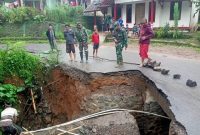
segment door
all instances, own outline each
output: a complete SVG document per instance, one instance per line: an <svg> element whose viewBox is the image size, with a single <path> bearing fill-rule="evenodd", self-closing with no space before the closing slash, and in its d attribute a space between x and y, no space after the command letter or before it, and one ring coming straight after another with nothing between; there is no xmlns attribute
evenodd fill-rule
<svg viewBox="0 0 200 135"><path fill-rule="evenodd" d="M136 4L135 13L135 23L137 24L141 23L142 20L145 16L145 3L138 3Z"/></svg>

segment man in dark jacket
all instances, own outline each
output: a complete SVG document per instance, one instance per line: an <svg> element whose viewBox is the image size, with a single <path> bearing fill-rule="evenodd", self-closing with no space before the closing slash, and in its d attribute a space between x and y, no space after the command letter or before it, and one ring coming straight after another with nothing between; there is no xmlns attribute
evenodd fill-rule
<svg viewBox="0 0 200 135"><path fill-rule="evenodd" d="M49 27L46 33L47 37L48 38L51 49L53 52L54 49L57 50L56 41L55 34L55 30L54 32L53 28L51 24L49 24Z"/></svg>
<svg viewBox="0 0 200 135"><path fill-rule="evenodd" d="M74 47L75 41L75 34L73 30L72 29L68 23L66 26L65 24L64 38L65 36L66 44L66 51L69 55L70 56L70 60L73 61L73 60L76 61L75 46ZM72 55L73 52L73 57ZM73 58L74 55L74 60Z"/></svg>
<svg viewBox="0 0 200 135"><path fill-rule="evenodd" d="M148 53L150 43L150 39L152 38L154 34L152 29L150 25L147 23L147 19L143 18L142 23L141 21L141 26L139 38L140 52L139 52L141 59L141 65L139 66L143 67L144 65L144 60L147 59L147 63L149 63L151 60L151 58L149 58Z"/></svg>

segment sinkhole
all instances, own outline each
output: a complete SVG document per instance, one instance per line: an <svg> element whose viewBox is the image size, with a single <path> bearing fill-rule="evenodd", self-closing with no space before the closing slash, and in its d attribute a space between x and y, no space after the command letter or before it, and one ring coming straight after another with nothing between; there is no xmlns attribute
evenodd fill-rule
<svg viewBox="0 0 200 135"><path fill-rule="evenodd" d="M34 130L52 126L70 121L87 115L106 110L115 109L123 109L143 111L156 114L167 117L170 113L168 109L169 103L166 102L165 95L157 89L154 83L143 75L140 71L128 71L104 73L87 73L75 68L69 67L68 66L64 68L60 67L56 67L49 75L47 83L44 86L41 92L41 99L37 106L38 112L37 114L27 115L23 122L23 125L29 125L29 130ZM171 120L153 115L145 114L144 113L130 112L129 121L136 119L134 124L136 128L130 123L124 127L123 119L122 115L129 117L124 114L112 114L112 118L106 118L95 120L97 121L89 120L82 125L87 125L80 130L86 130L81 134L96 135L107 135L122 134L126 135L137 134L132 130L138 130L138 135L169 135ZM99 123L101 125L105 124L102 129L98 127ZM107 119L111 119L108 125L106 123ZM42 135L48 134L43 132ZM114 129L110 129L112 125ZM121 124L116 121L121 121ZM109 133L105 132L109 130Z"/></svg>

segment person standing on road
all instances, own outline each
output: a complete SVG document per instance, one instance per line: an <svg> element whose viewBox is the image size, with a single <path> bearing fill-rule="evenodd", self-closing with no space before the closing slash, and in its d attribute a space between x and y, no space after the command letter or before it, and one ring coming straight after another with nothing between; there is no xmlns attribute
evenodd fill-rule
<svg viewBox="0 0 200 135"><path fill-rule="evenodd" d="M16 123L18 114L16 109L12 107L12 105L8 103L5 103L5 108L1 113L1 119L0 124L2 128L3 134L4 135L20 135L20 134L23 130L23 129L15 124Z"/></svg>
<svg viewBox="0 0 200 135"><path fill-rule="evenodd" d="M86 64L88 61L88 37L85 27L84 29L81 23L77 23L77 28L75 34L77 41L78 39L79 44L79 48L81 60L80 62L83 63L83 51L84 49L86 60Z"/></svg>
<svg viewBox="0 0 200 135"><path fill-rule="evenodd" d="M72 60L76 61L75 47L74 43L75 45L75 34L73 30L72 29L68 23L66 26L65 24L64 38L65 36L66 44L66 51L69 55L70 57L70 61L74 61Z"/></svg>
<svg viewBox="0 0 200 135"><path fill-rule="evenodd" d="M47 38L48 38L51 49L53 52L54 49L57 50L56 42L55 31L54 32L53 27L50 23L49 26L49 27L46 33Z"/></svg>
<svg viewBox="0 0 200 135"><path fill-rule="evenodd" d="M118 20L118 22L122 28L123 22L122 18L121 16Z"/></svg>
<svg viewBox="0 0 200 135"><path fill-rule="evenodd" d="M128 45L127 42L127 35L125 30L120 27L122 26L118 23L117 22L116 27L113 33L113 41L114 39L116 49L117 63L119 66L122 65L123 65L123 60L122 53L124 46L126 50Z"/></svg>
<svg viewBox="0 0 200 135"><path fill-rule="evenodd" d="M93 57L97 57L98 50L99 46L100 39L99 35L98 30L99 29L95 28L93 34L92 35L93 49Z"/></svg>
<svg viewBox="0 0 200 135"><path fill-rule="evenodd" d="M152 29L150 25L147 23L147 19L145 18L143 18L141 23L141 27L139 35L139 42L140 48L139 53L141 58L141 62L140 67L143 67L144 66L144 62L146 58L147 59L147 63L149 63L152 59L148 56L148 52L150 43L150 39L152 38L154 34Z"/></svg>

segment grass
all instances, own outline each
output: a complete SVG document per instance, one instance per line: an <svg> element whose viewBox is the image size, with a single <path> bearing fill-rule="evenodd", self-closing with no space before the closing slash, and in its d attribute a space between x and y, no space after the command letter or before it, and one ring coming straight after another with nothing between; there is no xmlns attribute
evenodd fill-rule
<svg viewBox="0 0 200 135"><path fill-rule="evenodd" d="M187 33L187 35L191 38L179 39L157 39L155 38L151 40L152 45L155 46L173 46L182 47L191 48L198 51L199 53L200 47L200 32L193 32L191 33ZM130 39L130 43L133 42L138 42L138 41Z"/></svg>
<svg viewBox="0 0 200 135"><path fill-rule="evenodd" d="M48 40L27 40L29 41L25 40L27 41L21 40L16 40L18 41L14 40L2 40L1 42L0 40L0 44L4 44L10 46L14 46L23 47L27 45L32 43L39 44L48 44L49 43ZM66 41L62 40L57 40L58 43L63 43Z"/></svg>

